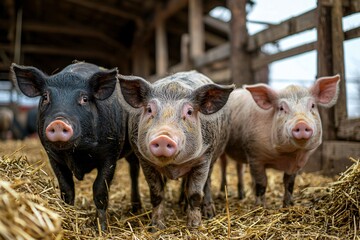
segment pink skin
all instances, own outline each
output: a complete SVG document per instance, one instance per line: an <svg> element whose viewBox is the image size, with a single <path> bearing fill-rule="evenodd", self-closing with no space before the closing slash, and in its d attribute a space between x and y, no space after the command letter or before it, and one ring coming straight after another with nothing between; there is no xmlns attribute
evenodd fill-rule
<svg viewBox="0 0 360 240"><path fill-rule="evenodd" d="M156 157L165 157L169 158L174 156L177 151L177 143L167 136L165 135L161 135L157 137L150 142L150 152Z"/></svg>
<svg viewBox="0 0 360 240"><path fill-rule="evenodd" d="M282 90L277 91L264 84L249 85L237 90L233 91L229 99L229 105L232 111L231 116L231 132L225 153L238 162L239 172L243 170L243 163L249 163L251 174L255 184L256 204L265 205L265 194L267 182L266 168L273 168L284 172L284 185L285 189L283 202L283 206L288 206L292 204L292 195L295 178L299 170L303 168L311 155L322 142L322 129L318 106L329 108L336 103L339 90L340 76L336 76L319 78L310 88L292 85ZM239 173L239 198L244 198L243 182L241 174ZM226 163L226 156L222 156L223 166L223 174ZM222 189L227 182L223 176Z"/></svg>
<svg viewBox="0 0 360 240"><path fill-rule="evenodd" d="M48 125L45 131L46 131L46 136L50 142L67 142L73 135L73 130L71 126L71 125L68 124L61 120L55 120Z"/></svg>

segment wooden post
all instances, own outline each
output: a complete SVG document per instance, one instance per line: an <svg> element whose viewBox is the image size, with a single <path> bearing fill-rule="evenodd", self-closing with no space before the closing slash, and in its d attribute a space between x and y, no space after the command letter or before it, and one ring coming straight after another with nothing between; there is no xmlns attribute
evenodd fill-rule
<svg viewBox="0 0 360 240"><path fill-rule="evenodd" d="M190 55L192 59L199 56L203 55L205 46L204 41L204 34L203 13L202 0L189 0L189 21L190 43Z"/></svg>
<svg viewBox="0 0 360 240"><path fill-rule="evenodd" d="M16 25L15 37L14 56L14 62L18 64L20 64L21 56L21 46L22 28L22 15L23 11L22 8L19 8L17 12Z"/></svg>
<svg viewBox="0 0 360 240"><path fill-rule="evenodd" d="M181 62L185 69L187 69L189 67L190 63L189 46L190 41L189 34L183 34L181 37Z"/></svg>
<svg viewBox="0 0 360 240"><path fill-rule="evenodd" d="M319 0L317 9L318 13L317 32L317 77L320 77L333 75L333 66L332 43L332 39L331 12L331 8L327 7L322 4L322 0ZM320 112L322 120L323 134L323 140L332 140L336 139L336 132L334 118L335 120L334 108L326 109L320 108Z"/></svg>
<svg viewBox="0 0 360 240"><path fill-rule="evenodd" d="M344 39L344 34L342 25L343 11L342 0L333 0L333 5L331 13L332 36L333 68L333 74L340 74L341 78L340 87L340 92L338 100L335 106L335 125L337 128L342 120L347 119L346 93L346 88L344 58L344 51L343 47Z"/></svg>
<svg viewBox="0 0 360 240"><path fill-rule="evenodd" d="M150 61L147 48L145 48L145 45L141 44L142 45L137 44L134 49L132 59L132 74L146 78L150 75Z"/></svg>
<svg viewBox="0 0 360 240"><path fill-rule="evenodd" d="M238 88L245 84L249 84L253 83L253 72L251 68L251 54L246 51L247 42L249 37L246 25L246 4L247 0L228 0L227 5L231 12L230 31L230 64L231 76L233 83L235 83Z"/></svg>
<svg viewBox="0 0 360 240"><path fill-rule="evenodd" d="M168 66L168 52L167 39L165 25L164 21L160 20L162 21L157 22L156 25L156 73L158 76L162 76L166 74Z"/></svg>

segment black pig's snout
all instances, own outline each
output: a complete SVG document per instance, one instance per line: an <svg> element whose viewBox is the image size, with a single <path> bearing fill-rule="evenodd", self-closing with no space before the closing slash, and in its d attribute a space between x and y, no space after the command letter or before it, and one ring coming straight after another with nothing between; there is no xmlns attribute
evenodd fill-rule
<svg viewBox="0 0 360 240"><path fill-rule="evenodd" d="M61 120L54 120L56 121L52 121L46 128L46 131L45 131L47 139L52 142L66 142L70 140L70 139L73 135L73 131L72 126Z"/></svg>

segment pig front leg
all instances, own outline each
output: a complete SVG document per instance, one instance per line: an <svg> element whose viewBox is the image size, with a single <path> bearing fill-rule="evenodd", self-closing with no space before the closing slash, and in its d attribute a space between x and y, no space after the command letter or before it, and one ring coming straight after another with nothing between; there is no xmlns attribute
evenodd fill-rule
<svg viewBox="0 0 360 240"><path fill-rule="evenodd" d="M265 195L267 184L267 179L265 167L261 164L257 163L254 163L255 159L254 161L249 161L250 166L250 170L255 190L255 205L265 207L266 203L265 202Z"/></svg>
<svg viewBox="0 0 360 240"><path fill-rule="evenodd" d="M54 174L55 174L58 181L59 186L61 195L61 197L65 203L72 205L74 205L75 195L75 190L74 186L73 175L70 169L65 165L63 165L54 160L53 158L49 157L49 160L53 170Z"/></svg>
<svg viewBox="0 0 360 240"><path fill-rule="evenodd" d="M238 190L238 197L240 200L245 198L244 182L243 177L244 179L244 174L245 164L239 161L237 161L236 164L237 174L238 178L238 182L237 186Z"/></svg>
<svg viewBox="0 0 360 240"><path fill-rule="evenodd" d="M227 161L227 157L225 153L223 153L220 157L221 176L221 182L220 189L220 193L223 194L225 193L225 187L227 184L226 173Z"/></svg>
<svg viewBox="0 0 360 240"><path fill-rule="evenodd" d="M108 206L108 190L109 192L111 182L113 178L116 166L116 163L110 162L105 162L105 163L102 167L98 169L98 173L93 185L93 200L97 209L97 217L99 218L100 226L102 231L106 231L107 229L107 215L106 211Z"/></svg>
<svg viewBox="0 0 360 240"><path fill-rule="evenodd" d="M128 161L130 169L131 185L131 194L132 212L134 213L138 212L142 207L141 200L139 192L139 180L138 182L140 169L139 161L135 153L131 153L130 155L126 157L127 162Z"/></svg>
<svg viewBox="0 0 360 240"><path fill-rule="evenodd" d="M295 180L297 174L290 174L284 173L283 180L284 186L284 190L283 207L286 207L291 206L294 204L293 201L292 196Z"/></svg>
<svg viewBox="0 0 360 240"><path fill-rule="evenodd" d="M191 228L198 228L201 224L201 205L202 207L204 193L203 192L206 182L208 178L210 168L208 163L197 167L193 169L187 178L186 185L187 200L188 204L187 213L187 226Z"/></svg>
<svg viewBox="0 0 360 240"><path fill-rule="evenodd" d="M154 232L158 229L164 229L166 226L164 220L164 193L165 181L161 174L153 167L143 160L140 160L140 163L143 170L144 175L149 187L151 203L153 208L152 213L152 218L150 226L154 227L148 231Z"/></svg>
<svg viewBox="0 0 360 240"><path fill-rule="evenodd" d="M209 219L213 218L216 214L216 211L214 203L212 198L211 187L211 180L212 166L211 168L208 175L207 180L204 187L204 196L202 210L203 216L208 219Z"/></svg>

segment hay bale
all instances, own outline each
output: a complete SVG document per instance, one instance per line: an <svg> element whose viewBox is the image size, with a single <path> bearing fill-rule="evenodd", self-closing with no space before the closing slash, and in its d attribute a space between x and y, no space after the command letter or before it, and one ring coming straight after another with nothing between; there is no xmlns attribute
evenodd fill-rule
<svg viewBox="0 0 360 240"><path fill-rule="evenodd" d="M316 208L323 214L323 221L330 232L337 232L346 234L353 233L353 237L358 234L360 227L360 161L353 158L349 158L355 163L341 174L337 181L331 183L327 191L327 194L316 204Z"/></svg>
<svg viewBox="0 0 360 240"><path fill-rule="evenodd" d="M6 210L11 209L13 215L17 214L15 209L25 209L26 216L50 218L56 230L58 222L52 214L47 213L48 209L61 217L61 226L59 232L46 230L46 236L32 236L38 239L107 239L247 239L355 239L359 231L359 184L360 166L358 161L334 182L335 178L329 178L316 173L301 173L297 178L294 193L294 198L296 205L288 208L281 208L283 189L282 181L283 173L275 171L268 171L269 184L266 195L268 205L266 209L254 206L254 195L251 191L251 179L249 171L245 171L245 180L247 184L247 197L243 200L238 200L236 184L237 180L235 162L229 162L228 183L229 196L225 199L219 199L215 197L220 181L220 171L219 166L215 165L212 179L217 215L212 219L204 219L202 227L196 230L186 228L186 215L177 204L180 185L180 181L169 181L165 190L166 200L165 214L168 228L151 234L147 231L151 216L151 206L148 188L144 176L140 173L140 191L142 196L144 211L137 215L131 215L128 211L131 207L129 196L131 186L128 171L128 164L124 161L119 161L110 191L108 212L109 220L109 233L100 233L97 229L95 217L96 210L92 200L92 185L96 177L96 171L87 174L82 182L75 180L76 197L75 206L69 206L60 199L57 185L48 163L46 155L39 141L32 141L0 143L0 151L8 154L0 158L0 182L7 182L0 192L0 205L4 205L1 195L6 194L8 199L3 201L17 205L7 205ZM0 208L0 239L4 238L19 239L21 235L8 237L3 235L2 216L8 216ZM36 228L24 232L37 234L42 222L47 222L38 218ZM31 208L35 203L47 209L44 213L36 206ZM13 191L17 195L26 196L18 198L23 200L14 200ZM9 186L13 188L9 191L5 190Z"/></svg>
<svg viewBox="0 0 360 240"><path fill-rule="evenodd" d="M59 215L45 207L42 205L46 205L42 199L34 195L25 193L18 193L15 189L19 184L12 184L6 181L0 181L0 236L5 239L61 239L61 220Z"/></svg>

